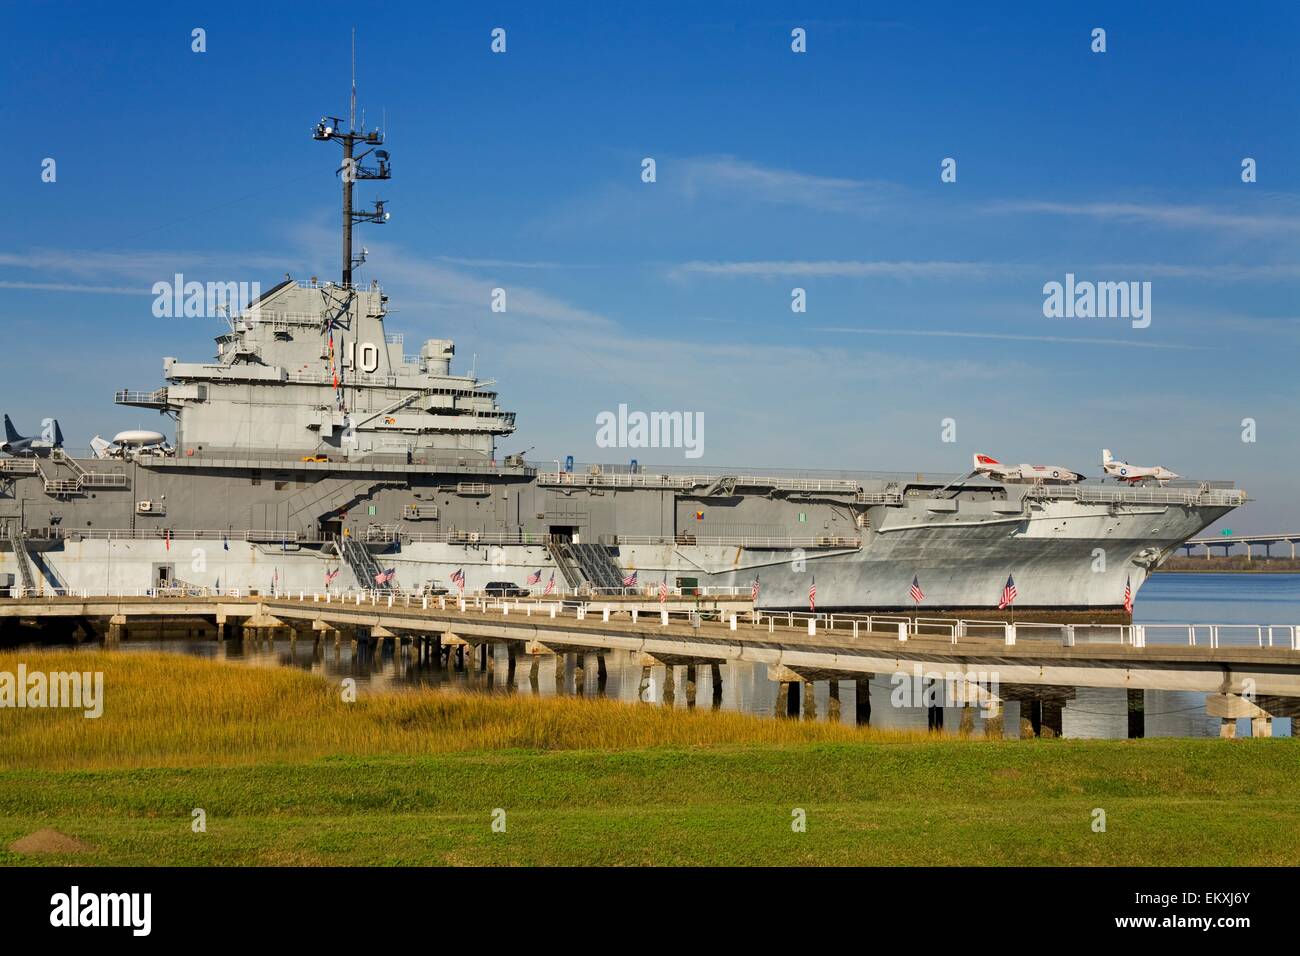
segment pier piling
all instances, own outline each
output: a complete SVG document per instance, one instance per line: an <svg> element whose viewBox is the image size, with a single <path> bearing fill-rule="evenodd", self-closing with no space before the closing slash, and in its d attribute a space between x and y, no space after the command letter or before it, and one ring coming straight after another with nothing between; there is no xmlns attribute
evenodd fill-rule
<svg viewBox="0 0 1300 956"><path fill-rule="evenodd" d="M854 681L855 687L855 721L858 725L869 726L871 718L870 678L874 675L868 674Z"/></svg>

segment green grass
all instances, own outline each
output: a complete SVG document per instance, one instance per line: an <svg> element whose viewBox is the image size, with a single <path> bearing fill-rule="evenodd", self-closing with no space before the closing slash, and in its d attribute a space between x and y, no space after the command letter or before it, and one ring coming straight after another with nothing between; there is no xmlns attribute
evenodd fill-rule
<svg viewBox="0 0 1300 956"><path fill-rule="evenodd" d="M124 706L114 729L111 679L103 728L134 733L136 749L159 764L105 763L110 756L131 751L131 739L50 756L64 725L59 718L35 731L1 711L0 745L0 864L156 865L659 864L822 865L830 864L1295 865L1300 858L1300 740L965 741L817 730L818 725L590 701L548 701L428 694L442 701L381 699L368 709L333 711L333 692L315 703L317 730L254 733L245 723L259 712L296 711L298 680L321 684L308 675L194 662L190 683L206 693L208 681L233 681L239 692L204 708L174 690ZM49 826L91 845L88 852L63 856L18 855L6 849L15 839ZM202 739L221 745L211 759L195 758L185 733L200 722L218 727ZM376 753L365 735L401 714L406 722L379 735L397 754ZM137 657L120 655L108 661L122 694ZM165 747L141 738L149 699ZM207 833L191 832L192 809L207 811ZM603 730L581 715L616 716L616 730ZM791 832L793 809L807 812L807 832ZM506 810L506 832L492 832L493 808ZM1092 831L1094 807L1106 812L1106 833ZM555 734L538 745L532 719ZM644 733L662 733L667 744L646 746ZM330 726L359 720L363 733ZM65 739L86 746L74 723Z"/></svg>

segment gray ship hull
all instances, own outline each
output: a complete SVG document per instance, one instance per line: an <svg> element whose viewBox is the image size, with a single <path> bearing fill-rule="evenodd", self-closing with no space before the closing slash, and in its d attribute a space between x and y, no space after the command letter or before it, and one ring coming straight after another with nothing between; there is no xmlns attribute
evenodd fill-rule
<svg viewBox="0 0 1300 956"><path fill-rule="evenodd" d="M444 495L442 509L456 514L459 531L429 532L396 517L426 475L400 480L356 470L312 483L310 512L349 496L345 506L364 515L346 530L366 545L378 568L394 570L393 587L449 586L453 571L461 571L471 592L499 580L523 586L533 576L539 594L552 579L560 591L577 584L599 589L602 582L569 579L554 552L567 541L600 541L620 580L635 572L638 588L696 586L748 592L757 580L763 608L807 609L809 586L816 581L818 610L911 608L909 590L914 576L924 591L923 609L984 609L997 606L1008 574L1018 588L1017 607L1095 610L1120 608L1127 585L1135 594L1156 564L1186 539L1231 510L1232 504L1132 500L1119 502L1021 498L1013 515L1007 499L977 499L932 507L947 500L911 496L863 507L860 520L840 521L835 534L798 539L792 533L814 513L828 526L841 505L775 501L756 495L749 508L769 531L780 514L789 522L786 536L703 536L712 499L693 493L666 506L662 490L634 489L595 499L616 498L605 527L627 529L622 533L604 532L590 501L561 538L545 523L505 532L488 520L469 530L470 512L483 510L483 495ZM338 543L303 526L250 532L238 521L200 531L171 527L176 501L192 497L218 504L233 480L221 471L154 469L136 464L131 483L150 487L169 502L166 518L135 515L132 528L97 528L93 514L109 525L135 501L133 489L98 494L94 501L55 503L61 524L28 531L23 545L40 587L97 593L142 592L166 583L205 588L307 591L375 586L339 555ZM574 502L575 493L546 488L535 477L499 475L487 482L509 510L544 514ZM691 533L641 534L664 518L665 509ZM244 504L264 524L291 523L266 504ZM16 573L20 556L12 544L0 553L0 573ZM725 498L728 509L744 511L747 502L733 493ZM184 490L158 492L163 473ZM1222 491L1183 495L1225 501ZM1141 499L1143 494L1117 490L1113 495ZM29 501L22 511L47 515ZM451 484L436 475L428 480L445 488ZM1179 498L1169 491L1144 497Z"/></svg>

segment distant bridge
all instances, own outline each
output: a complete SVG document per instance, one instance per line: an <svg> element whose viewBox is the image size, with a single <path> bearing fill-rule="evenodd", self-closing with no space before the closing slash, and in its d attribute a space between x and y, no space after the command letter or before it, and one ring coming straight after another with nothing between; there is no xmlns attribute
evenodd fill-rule
<svg viewBox="0 0 1300 956"><path fill-rule="evenodd" d="M1261 545L1264 549L1265 557L1271 557L1271 546L1278 544L1287 544L1290 548L1290 559L1296 559L1296 545L1300 540L1300 532L1295 533L1246 535L1227 535L1190 539L1179 546L1191 557L1194 548L1203 548L1205 557L1210 558L1213 548L1223 548L1225 558L1236 544L1245 546L1247 561L1253 557L1252 545Z"/></svg>

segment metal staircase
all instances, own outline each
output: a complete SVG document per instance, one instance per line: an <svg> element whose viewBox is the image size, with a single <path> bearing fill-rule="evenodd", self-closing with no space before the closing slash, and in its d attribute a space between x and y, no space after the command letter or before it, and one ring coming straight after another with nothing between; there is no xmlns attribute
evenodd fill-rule
<svg viewBox="0 0 1300 956"><path fill-rule="evenodd" d="M581 544L571 543L567 546L575 558L583 574L594 587L602 589L619 589L623 587L623 576L621 571L612 559L608 548L603 545L585 543Z"/></svg>
<svg viewBox="0 0 1300 956"><path fill-rule="evenodd" d="M42 581L51 583L56 590L64 591L68 590L66 584L60 577L46 558L39 551L28 551L24 548L25 553L29 558L31 563L39 570Z"/></svg>
<svg viewBox="0 0 1300 956"><path fill-rule="evenodd" d="M571 589L578 588L585 582L582 574L575 564L569 550L568 542L552 540L548 542L547 548L561 573L567 587Z"/></svg>
<svg viewBox="0 0 1300 956"><path fill-rule="evenodd" d="M8 539L18 564L23 588L27 590L35 590L37 586L32 570L26 545L20 531L15 524L9 524L8 529Z"/></svg>
<svg viewBox="0 0 1300 956"><path fill-rule="evenodd" d="M31 459L32 472L39 474L43 480L45 493L55 497L68 497L85 493L86 489L126 488L127 480L125 472L117 471L104 473L88 471L61 449L53 449L49 460L54 470L54 477L47 474L38 459ZM59 464L67 465L76 477L71 479L57 477Z"/></svg>
<svg viewBox="0 0 1300 956"><path fill-rule="evenodd" d="M360 587L366 589L391 590L391 584L376 584L376 578L382 571L374 557L364 545L350 536L344 536L335 540L340 555L350 567Z"/></svg>

